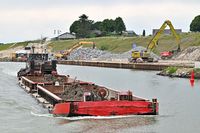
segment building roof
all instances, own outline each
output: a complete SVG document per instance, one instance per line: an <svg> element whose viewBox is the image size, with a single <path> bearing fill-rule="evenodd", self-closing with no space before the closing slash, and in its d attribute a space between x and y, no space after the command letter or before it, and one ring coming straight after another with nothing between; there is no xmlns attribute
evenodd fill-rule
<svg viewBox="0 0 200 133"><path fill-rule="evenodd" d="M62 40L67 39L75 39L76 38L75 34L72 34L68 32L64 32L66 33L61 34L54 38L51 39L57 39L55 40L60 39L64 39Z"/></svg>
<svg viewBox="0 0 200 133"><path fill-rule="evenodd" d="M56 37L60 37L67 34L70 35L74 36L76 35L68 32L66 32L64 33L59 35Z"/></svg>

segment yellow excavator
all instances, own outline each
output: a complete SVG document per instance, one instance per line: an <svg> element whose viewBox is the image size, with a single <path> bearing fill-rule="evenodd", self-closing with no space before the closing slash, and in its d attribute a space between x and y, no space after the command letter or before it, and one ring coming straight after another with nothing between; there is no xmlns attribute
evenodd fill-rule
<svg viewBox="0 0 200 133"><path fill-rule="evenodd" d="M81 41L79 42L74 45L69 49L64 51L61 53L54 54L56 55L54 56L58 59L63 59L67 60L69 55L70 55L71 52L80 47L84 44L92 44L94 49L95 47L95 42L83 41Z"/></svg>
<svg viewBox="0 0 200 133"><path fill-rule="evenodd" d="M172 34L175 36L177 45L178 47L177 49L170 51L161 52L161 58L163 59L170 58L175 54L181 51L180 46L180 38L173 26L171 22L172 21L166 20L162 25L159 30L154 36L149 43L146 49L147 50L141 51L132 51L132 55L131 62L137 62L138 59L140 59L140 62L144 62L145 61L149 62L153 62L153 58L151 57L150 56L150 51L151 53L158 44L158 39L159 39L161 35L164 31L167 26L168 25Z"/></svg>

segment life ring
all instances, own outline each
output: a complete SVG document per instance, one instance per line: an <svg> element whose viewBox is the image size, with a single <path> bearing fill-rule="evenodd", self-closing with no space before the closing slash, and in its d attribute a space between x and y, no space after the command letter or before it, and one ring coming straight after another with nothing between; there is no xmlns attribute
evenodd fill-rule
<svg viewBox="0 0 200 133"><path fill-rule="evenodd" d="M98 90L98 94L97 92L98 96L100 96L102 98L108 97L108 90L105 89L105 88L101 88Z"/></svg>

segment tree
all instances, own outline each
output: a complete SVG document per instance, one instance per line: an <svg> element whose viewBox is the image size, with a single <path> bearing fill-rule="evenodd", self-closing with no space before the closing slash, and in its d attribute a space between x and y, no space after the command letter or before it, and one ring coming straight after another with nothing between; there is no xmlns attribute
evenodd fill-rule
<svg viewBox="0 0 200 133"><path fill-rule="evenodd" d="M79 19L79 20L74 21L70 27L70 31L71 33L73 32L77 34L75 35L79 38L82 38L89 37L90 32L93 22L92 20L88 20L88 16L84 14L80 16Z"/></svg>
<svg viewBox="0 0 200 133"><path fill-rule="evenodd" d="M96 22L92 25L92 30L101 30L102 32L103 28L103 23L100 21Z"/></svg>
<svg viewBox="0 0 200 133"><path fill-rule="evenodd" d="M80 21L74 21L70 27L70 33L74 33L72 32L77 33L78 32L80 24Z"/></svg>
<svg viewBox="0 0 200 133"><path fill-rule="evenodd" d="M84 14L83 13L80 17L79 15L79 19L81 22L86 21L88 20L88 16Z"/></svg>
<svg viewBox="0 0 200 133"><path fill-rule="evenodd" d="M105 19L105 21L104 19L102 23L103 31L110 32L114 32L115 30L115 21L111 19Z"/></svg>
<svg viewBox="0 0 200 133"><path fill-rule="evenodd" d="M125 25L121 17L117 17L115 20L115 31L118 33L122 34L122 31L125 31L126 29Z"/></svg>
<svg viewBox="0 0 200 133"><path fill-rule="evenodd" d="M143 30L142 36L145 36L146 34L145 30Z"/></svg>
<svg viewBox="0 0 200 133"><path fill-rule="evenodd" d="M192 21L190 25L190 31L198 32L196 31L200 32L200 15L199 15L195 17Z"/></svg>
<svg viewBox="0 0 200 133"><path fill-rule="evenodd" d="M74 21L70 27L70 33L76 33L76 35L78 38L82 38L94 36L95 31L93 30L101 30L98 32L101 32L101 35L109 35L111 33L112 35L114 31L115 32L119 34L122 34L122 31L125 31L126 29L125 25L121 17L117 17L115 20L111 19L104 19L102 22L100 21L94 23L94 21L93 20L89 20L87 15L83 14L82 15L78 17L80 18L78 20Z"/></svg>

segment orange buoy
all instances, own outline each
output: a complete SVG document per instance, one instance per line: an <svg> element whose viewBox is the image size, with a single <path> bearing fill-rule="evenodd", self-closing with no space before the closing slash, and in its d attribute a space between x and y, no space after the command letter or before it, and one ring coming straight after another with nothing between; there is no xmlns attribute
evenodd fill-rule
<svg viewBox="0 0 200 133"><path fill-rule="evenodd" d="M190 79L190 83L193 88L194 85L194 70L192 70Z"/></svg>

